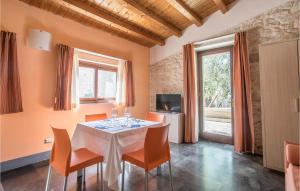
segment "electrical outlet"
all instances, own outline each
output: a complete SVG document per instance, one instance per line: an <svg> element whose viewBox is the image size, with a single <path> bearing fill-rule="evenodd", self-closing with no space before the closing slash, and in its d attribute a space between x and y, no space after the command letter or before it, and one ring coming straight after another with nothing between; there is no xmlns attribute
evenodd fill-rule
<svg viewBox="0 0 300 191"><path fill-rule="evenodd" d="M48 137L44 139L44 144L48 144L53 142L53 138L52 137Z"/></svg>

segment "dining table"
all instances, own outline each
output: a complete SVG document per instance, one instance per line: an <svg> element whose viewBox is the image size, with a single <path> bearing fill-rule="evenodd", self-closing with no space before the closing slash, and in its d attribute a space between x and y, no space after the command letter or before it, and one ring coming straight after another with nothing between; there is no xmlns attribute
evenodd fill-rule
<svg viewBox="0 0 300 191"><path fill-rule="evenodd" d="M86 148L93 152L103 156L104 158L104 174L103 178L107 183L109 188L114 190L118 189L118 178L122 171L121 170L122 154L135 151L143 148L146 134L148 128L153 127L159 127L160 123L158 122L150 121L128 117L121 117L117 118L110 118L102 120L87 122L81 122L77 124L71 141L73 149Z"/></svg>

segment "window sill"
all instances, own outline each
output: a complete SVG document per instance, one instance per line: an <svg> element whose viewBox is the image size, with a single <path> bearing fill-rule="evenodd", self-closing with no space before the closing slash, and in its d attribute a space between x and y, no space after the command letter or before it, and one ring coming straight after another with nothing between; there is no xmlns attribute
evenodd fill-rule
<svg viewBox="0 0 300 191"><path fill-rule="evenodd" d="M104 103L115 103L115 99L100 99L96 100L92 99L88 99L84 100L80 100L80 104L89 104Z"/></svg>

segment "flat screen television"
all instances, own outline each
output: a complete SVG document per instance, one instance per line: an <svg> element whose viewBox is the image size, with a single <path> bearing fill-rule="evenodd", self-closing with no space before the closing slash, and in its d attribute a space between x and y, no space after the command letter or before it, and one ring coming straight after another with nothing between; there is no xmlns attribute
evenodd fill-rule
<svg viewBox="0 0 300 191"><path fill-rule="evenodd" d="M181 95L179 94L156 94L156 111L165 112L181 112Z"/></svg>

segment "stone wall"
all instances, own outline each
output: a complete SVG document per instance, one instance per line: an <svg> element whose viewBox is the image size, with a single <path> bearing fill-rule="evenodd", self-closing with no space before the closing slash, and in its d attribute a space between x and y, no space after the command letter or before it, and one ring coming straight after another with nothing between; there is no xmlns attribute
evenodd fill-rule
<svg viewBox="0 0 300 191"><path fill-rule="evenodd" d="M155 99L155 95L158 94L172 93L177 94L183 94L183 54L180 52L161 61L151 65L150 70L150 111L154 111L156 106Z"/></svg>
<svg viewBox="0 0 300 191"><path fill-rule="evenodd" d="M258 154L262 154L262 135L261 112L259 64L259 45L272 42L299 38L300 19L300 0L293 0L284 4L254 18L242 23L239 25L233 28L215 36L220 36L241 31L248 31L248 36L249 56L251 71L252 93L253 103L253 111L255 134L255 152ZM151 65L150 76L150 106L151 110L155 110L155 94L160 93L182 93L183 89L183 78L182 74L183 70L182 58L182 52L180 52Z"/></svg>

